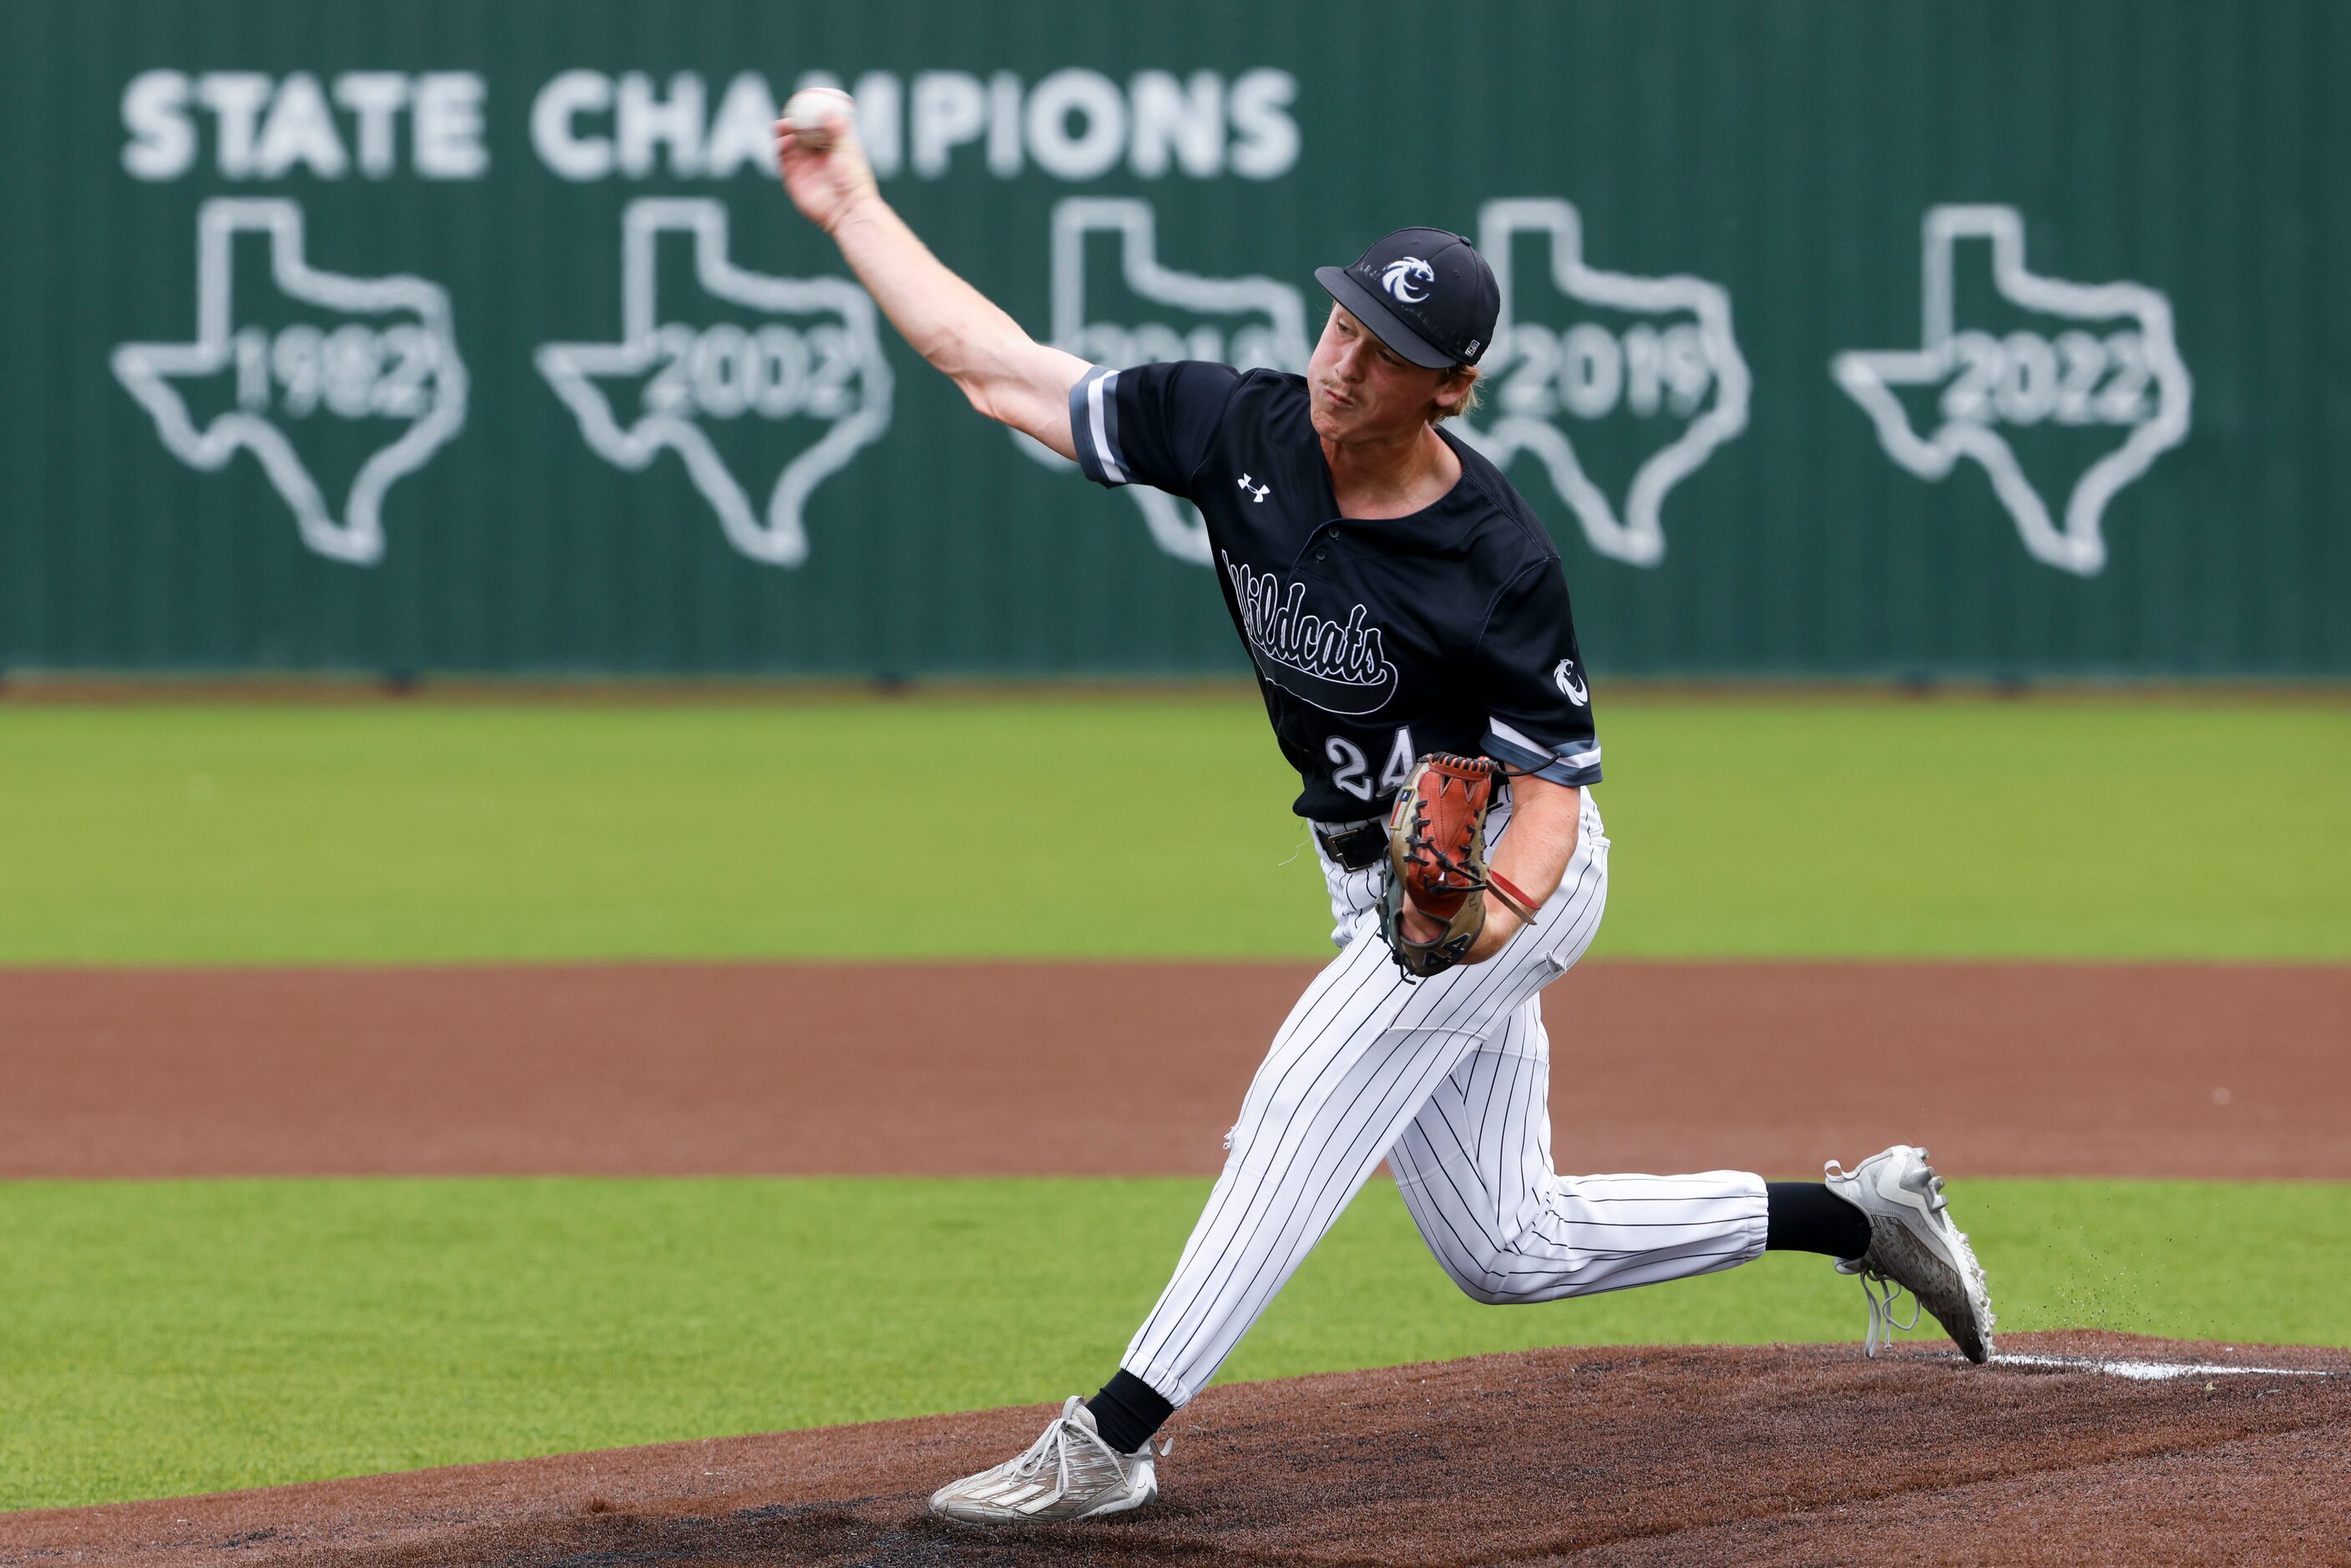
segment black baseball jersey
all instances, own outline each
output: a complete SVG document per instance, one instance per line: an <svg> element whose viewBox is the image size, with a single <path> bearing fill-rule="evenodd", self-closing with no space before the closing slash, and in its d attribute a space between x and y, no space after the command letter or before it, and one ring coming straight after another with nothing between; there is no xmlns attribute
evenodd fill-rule
<svg viewBox="0 0 2351 1568"><path fill-rule="evenodd" d="M1463 469L1459 482L1431 507L1400 518L1341 517L1301 376L1187 361L1088 371L1071 392L1074 445L1084 473L1102 485L1148 484L1194 502L1205 519L1218 585L1254 664L1281 749L1303 779L1295 811L1325 823L1360 821L1384 810L1421 753L1483 755L1565 786L1598 783L1601 757L1559 554L1530 507L1491 464L1447 434Z"/></svg>

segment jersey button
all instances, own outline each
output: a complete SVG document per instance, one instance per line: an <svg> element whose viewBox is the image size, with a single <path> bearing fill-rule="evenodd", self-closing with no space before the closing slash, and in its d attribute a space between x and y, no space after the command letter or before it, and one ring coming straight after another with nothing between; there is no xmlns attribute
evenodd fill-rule
<svg viewBox="0 0 2351 1568"><path fill-rule="evenodd" d="M1325 559L1327 556L1327 550L1319 549L1315 551L1312 559L1318 561L1322 561Z"/></svg>

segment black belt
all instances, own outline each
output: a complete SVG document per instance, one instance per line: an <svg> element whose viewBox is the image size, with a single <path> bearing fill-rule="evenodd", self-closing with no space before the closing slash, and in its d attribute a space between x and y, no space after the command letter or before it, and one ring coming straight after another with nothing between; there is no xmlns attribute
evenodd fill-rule
<svg viewBox="0 0 2351 1568"><path fill-rule="evenodd" d="M1358 824L1332 827L1314 823L1314 834L1327 855L1343 869L1352 872L1363 871L1384 862L1388 852L1388 823L1385 816Z"/></svg>

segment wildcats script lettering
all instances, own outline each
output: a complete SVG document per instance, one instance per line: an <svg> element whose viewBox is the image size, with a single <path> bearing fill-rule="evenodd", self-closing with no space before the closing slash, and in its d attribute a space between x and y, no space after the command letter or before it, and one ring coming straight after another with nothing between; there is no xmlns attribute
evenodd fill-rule
<svg viewBox="0 0 2351 1568"><path fill-rule="evenodd" d="M1305 584L1293 582L1285 597L1274 572L1258 573L1220 551L1235 598L1244 636L1255 661L1268 681L1326 711L1353 715L1373 714L1384 705L1395 688L1397 674L1384 653L1382 630L1366 625L1367 610L1358 602L1343 622L1302 612Z"/></svg>

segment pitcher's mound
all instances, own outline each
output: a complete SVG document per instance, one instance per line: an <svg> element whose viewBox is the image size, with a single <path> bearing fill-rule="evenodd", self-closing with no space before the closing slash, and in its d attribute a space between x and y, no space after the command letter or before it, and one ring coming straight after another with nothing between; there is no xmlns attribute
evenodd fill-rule
<svg viewBox="0 0 2351 1568"><path fill-rule="evenodd" d="M2199 1344L2078 1333L2009 1336L1994 1365L1972 1367L1926 1337L1871 1362L1848 1346L1564 1349L1212 1389L1176 1419L1157 1505L1099 1523L989 1530L934 1521L924 1502L941 1482L1010 1457L1042 1431L1050 1406L731 1439L0 1520L0 1563L72 1560L140 1563L638 1564L666 1563L1355 1563L2351 1561L2351 1352Z"/></svg>

